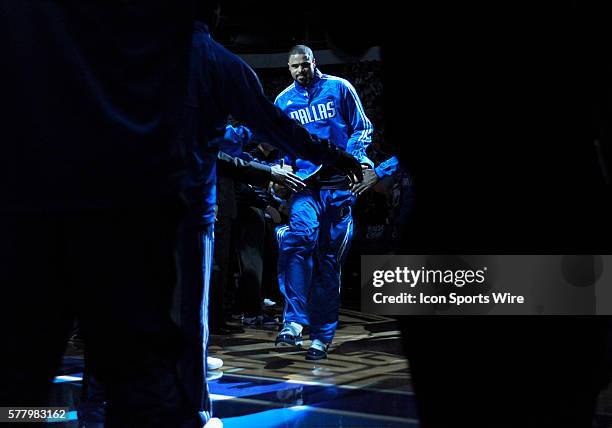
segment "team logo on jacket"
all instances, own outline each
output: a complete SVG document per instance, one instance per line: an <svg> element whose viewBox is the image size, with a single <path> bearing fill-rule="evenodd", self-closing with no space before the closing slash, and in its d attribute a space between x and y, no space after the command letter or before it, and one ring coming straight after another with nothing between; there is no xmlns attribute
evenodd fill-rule
<svg viewBox="0 0 612 428"><path fill-rule="evenodd" d="M335 117L336 111L334 101L330 101L325 103L314 104L302 109L296 110L289 113L290 117L304 125L314 122Z"/></svg>

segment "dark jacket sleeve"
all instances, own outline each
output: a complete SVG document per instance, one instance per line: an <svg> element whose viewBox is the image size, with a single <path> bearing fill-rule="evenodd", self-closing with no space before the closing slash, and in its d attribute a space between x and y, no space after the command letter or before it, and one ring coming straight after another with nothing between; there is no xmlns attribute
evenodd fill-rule
<svg viewBox="0 0 612 428"><path fill-rule="evenodd" d="M271 178L271 168L268 166L254 161L248 162L239 158L230 156L222 152L219 152L217 158L217 172L219 175L233 178L244 183L251 184L256 186L267 187Z"/></svg>
<svg viewBox="0 0 612 428"><path fill-rule="evenodd" d="M220 68L218 72L223 75L221 91L225 109L255 132L272 144L291 156L306 159L320 163L326 161L336 151L334 146L326 140L321 140L311 134L302 126L287 116L266 97L256 74L244 61L216 43L217 53Z"/></svg>

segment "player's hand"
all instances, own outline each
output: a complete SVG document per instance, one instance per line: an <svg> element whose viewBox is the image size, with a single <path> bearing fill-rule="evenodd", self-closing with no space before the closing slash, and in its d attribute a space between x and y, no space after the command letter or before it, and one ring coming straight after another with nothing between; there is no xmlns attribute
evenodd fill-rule
<svg viewBox="0 0 612 428"><path fill-rule="evenodd" d="M280 213L276 209L271 206L266 206L265 211L272 219L275 224L280 224L282 220L281 217Z"/></svg>
<svg viewBox="0 0 612 428"><path fill-rule="evenodd" d="M278 165L271 166L271 181L282 186L284 186L295 192L298 192L304 189L306 185L301 178L286 169L282 166Z"/></svg>
<svg viewBox="0 0 612 428"><path fill-rule="evenodd" d="M321 160L324 165L333 166L343 171L351 180L351 185L361 181L363 177L362 175L361 164L351 155L344 150L335 145L326 139L317 139L322 150L322 155Z"/></svg>
<svg viewBox="0 0 612 428"><path fill-rule="evenodd" d="M351 191L357 196L361 195L362 193L376 185L380 179L374 170L370 168L363 169L363 180L355 185Z"/></svg>
<svg viewBox="0 0 612 428"><path fill-rule="evenodd" d="M361 164L352 156L340 148L328 142L328 156L324 163L324 164L336 167L349 177L352 185L359 182L363 179L363 175L361 171Z"/></svg>
<svg viewBox="0 0 612 428"><path fill-rule="evenodd" d="M362 181L363 175L361 165L355 158L344 150L338 149L338 153L334 162L333 165L338 168L342 170L350 179L352 184L358 183Z"/></svg>

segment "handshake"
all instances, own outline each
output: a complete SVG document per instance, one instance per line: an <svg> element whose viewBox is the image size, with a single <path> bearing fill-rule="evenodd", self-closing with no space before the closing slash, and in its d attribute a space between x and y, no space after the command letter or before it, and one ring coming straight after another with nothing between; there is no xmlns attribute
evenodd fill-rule
<svg viewBox="0 0 612 428"><path fill-rule="evenodd" d="M302 179L293 173L293 168L289 165L285 165L282 159L280 164L271 166L271 181L273 184L273 189L281 198L285 199L284 195L288 196L287 191L298 192L306 188L306 184Z"/></svg>
<svg viewBox="0 0 612 428"><path fill-rule="evenodd" d="M352 186L362 182L364 177L361 164L351 155L345 151L322 139L326 144L326 154L328 155L323 162L324 165L333 166L341 171L349 177ZM287 191L299 192L306 187L306 183L299 177L293 173L293 168L289 165L285 165L282 159L280 164L271 167L271 180L274 185L274 189L277 194L284 199L283 193L287 194ZM282 188L285 188L284 193Z"/></svg>

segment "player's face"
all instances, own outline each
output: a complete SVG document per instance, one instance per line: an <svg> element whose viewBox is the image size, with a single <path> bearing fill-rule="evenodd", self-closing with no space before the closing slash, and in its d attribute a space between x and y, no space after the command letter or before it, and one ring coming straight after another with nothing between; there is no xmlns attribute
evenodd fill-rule
<svg viewBox="0 0 612 428"><path fill-rule="evenodd" d="M315 60L308 55L304 54L294 54L289 57L288 67L293 79L305 87L312 79L314 75L315 65Z"/></svg>

